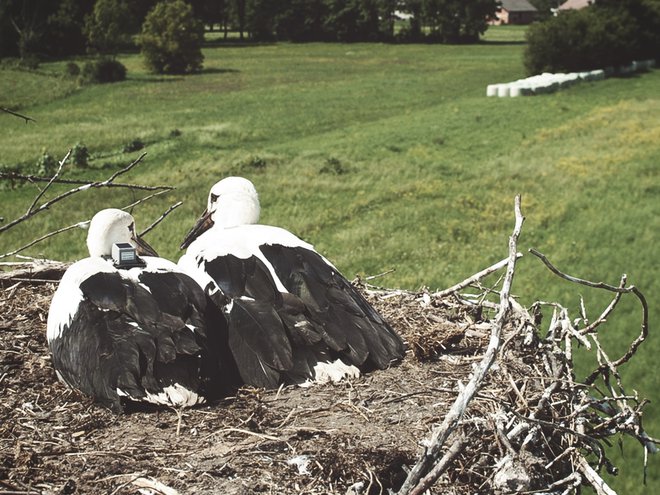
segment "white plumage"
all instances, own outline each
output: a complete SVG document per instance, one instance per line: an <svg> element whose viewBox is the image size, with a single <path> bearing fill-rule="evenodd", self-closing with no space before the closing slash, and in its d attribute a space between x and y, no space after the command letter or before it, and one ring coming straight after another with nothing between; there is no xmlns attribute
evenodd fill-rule
<svg viewBox="0 0 660 495"><path fill-rule="evenodd" d="M276 388L282 382L307 383L312 379L336 380L341 376L354 376L359 369L384 368L402 358L405 350L402 340L388 324L330 262L316 252L313 247L286 230L277 227L257 224L260 210L257 192L249 180L239 177L228 177L215 184L210 190L206 211L181 244L187 251L179 261L179 267L197 281L225 318L228 326L226 341L229 361L233 361L243 384ZM334 362L338 373L331 371Z"/></svg>
<svg viewBox="0 0 660 495"><path fill-rule="evenodd" d="M191 406L203 401L202 361L206 352L205 296L194 281L180 271L174 263L156 256L154 251L135 234L135 224L131 215L115 208L98 212L91 221L87 241L90 257L74 263L65 273L51 302L47 325L47 338L54 366L60 379L71 387L77 388L118 412L127 401L145 402L178 407ZM110 258L113 243L126 243L135 247L139 253L151 255L142 257L143 266L118 269Z"/></svg>

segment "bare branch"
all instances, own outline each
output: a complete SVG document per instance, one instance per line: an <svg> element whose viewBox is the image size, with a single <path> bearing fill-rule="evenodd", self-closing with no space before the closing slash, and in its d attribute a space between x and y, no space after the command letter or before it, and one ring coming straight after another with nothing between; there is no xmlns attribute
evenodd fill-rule
<svg viewBox="0 0 660 495"><path fill-rule="evenodd" d="M116 172L107 179L103 181L95 181L69 190L59 195L54 198L43 203L40 206L31 208L29 211L20 217L0 227L0 233L5 231L35 215L46 210L54 204L67 198L68 197L80 192L93 188L98 188L105 187L114 181L114 179L128 172L143 160L147 153L143 153L134 161L127 166Z"/></svg>
<svg viewBox="0 0 660 495"><path fill-rule="evenodd" d="M460 435L454 442L444 455L425 477L421 479L419 483L410 491L410 495L423 495L433 484L448 468L453 461L460 453L467 442L467 438L463 435Z"/></svg>
<svg viewBox="0 0 660 495"><path fill-rule="evenodd" d="M44 235L8 253L0 254L0 259L15 255L44 240L54 236L76 228L86 229L90 221L89 219L62 228ZM128 205L120 209L126 210L134 207L155 197L168 192L168 190L161 190L154 193ZM183 203L179 202L173 205L164 213L141 234L141 236L153 229L157 225L172 211Z"/></svg>
<svg viewBox="0 0 660 495"><path fill-rule="evenodd" d="M23 251L44 240L67 231L71 230L75 228L85 228L84 225L89 223L89 219L88 221L76 223L49 233L37 238L22 246L7 253L0 254L0 259L15 255Z"/></svg>
<svg viewBox="0 0 660 495"><path fill-rule="evenodd" d="M576 283L584 285L589 287L602 289L621 294L626 293L633 293L639 300L643 309L643 314L640 334L631 345L628 351L620 358L612 363L616 367L628 361L634 355L638 348L648 335L648 304L643 294L633 285L627 287L615 286L601 282L594 282L568 275L560 271L550 262L546 256L534 249L528 250L536 256L554 273L561 278ZM595 378L592 374L592 379Z"/></svg>
<svg viewBox="0 0 660 495"><path fill-rule="evenodd" d="M58 178L54 180L51 178L33 175L25 175L10 171L8 172L0 172L0 180L19 180L32 183L39 182L51 182L58 184L83 185L89 184L89 181L82 180ZM150 186L136 184L118 183L114 182L106 185L106 187L113 188L128 188L138 190L174 190L173 186L162 185Z"/></svg>
<svg viewBox="0 0 660 495"><path fill-rule="evenodd" d="M499 310L492 325L489 344L480 363L476 368L469 382L459 394L440 426L433 433L429 445L423 454L411 470L398 493L402 495L412 494L423 478L427 476L440 457L442 447L451 433L456 429L470 402L477 392L495 359L500 345L500 338L503 326L511 306L509 298L511 285L513 280L517 258L517 242L524 220L521 210L521 199L519 195L515 199L515 214L516 220L513 232L509 240L509 256L507 260L507 270L500 295ZM427 482L433 483L437 478L429 478Z"/></svg>
<svg viewBox="0 0 660 495"><path fill-rule="evenodd" d="M152 224L139 234L140 238L144 236L148 233L170 214L173 210L177 208L184 203L180 201L170 206L156 221L155 220Z"/></svg>
<svg viewBox="0 0 660 495"><path fill-rule="evenodd" d="M432 294L435 297L442 298L465 288L477 281L502 268L508 265L509 261L508 257L473 275L461 282L443 290ZM515 257L519 258L523 256L521 253L517 253Z"/></svg>
<svg viewBox="0 0 660 495"><path fill-rule="evenodd" d="M32 118L19 113L11 110L4 107L0 107L0 111L13 115L20 118L24 119L26 124L27 124L31 121L36 123L35 119Z"/></svg>
<svg viewBox="0 0 660 495"><path fill-rule="evenodd" d="M50 187L59 176L64 165L68 159L72 151L71 148L65 156L59 163L58 169L46 185L35 198L30 206L27 211L27 214L30 214L34 209L39 200L40 200Z"/></svg>

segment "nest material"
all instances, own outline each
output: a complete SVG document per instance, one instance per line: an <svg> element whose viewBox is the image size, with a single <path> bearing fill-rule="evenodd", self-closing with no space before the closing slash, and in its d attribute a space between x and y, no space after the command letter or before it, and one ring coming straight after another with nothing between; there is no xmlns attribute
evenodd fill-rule
<svg viewBox="0 0 660 495"><path fill-rule="evenodd" d="M374 494L400 490L410 468L427 451L423 441L438 427L477 368L489 344L497 303L473 302L463 297L360 288L407 341L409 350L403 362L387 370L373 372L351 382L307 388L287 387L272 391L244 388L234 397L188 410L144 409L117 416L58 382L51 365L45 337L46 315L55 284L17 282L0 290L0 435L0 490L24 493L179 493ZM555 312L546 335L539 330L538 318L511 300L495 361L446 442L445 468L429 493L503 493L533 491L570 494L582 484L600 484L599 468L613 469L603 452L603 441L622 432L633 435L651 450L653 442L642 432L640 420L643 401L623 395L617 388L575 383L571 350L576 331L564 311ZM612 493L602 484L599 493Z"/></svg>

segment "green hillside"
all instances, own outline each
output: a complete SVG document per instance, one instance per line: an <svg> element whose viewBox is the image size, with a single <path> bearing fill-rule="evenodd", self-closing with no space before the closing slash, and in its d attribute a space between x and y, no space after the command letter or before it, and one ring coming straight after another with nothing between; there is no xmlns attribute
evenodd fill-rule
<svg viewBox="0 0 660 495"><path fill-rule="evenodd" d="M653 401L647 408L646 426L652 436L660 436L660 393L650 370L660 346L654 331L659 318L660 270L656 256L660 223L660 71L578 85L551 95L508 99L486 98L486 85L523 78L521 30L505 27L487 32L486 42L478 45L284 44L208 46L205 50L205 68L202 74L184 77L147 75L137 53L119 57L129 70L127 82L81 87L63 75L65 62L47 63L36 72L0 69L0 104L35 118L34 124L0 112L0 165L30 167L46 152L60 159L75 143L84 143L93 155L88 170L67 169L64 176L103 179L136 158L141 151L123 152L124 146L138 139L145 144L146 158L123 180L141 184L170 184L177 189L134 210L139 227L145 227L179 199L185 202L146 238L165 258L178 259L178 244L205 206L207 191L214 182L229 174L249 176L261 194L263 222L283 226L299 234L332 260L348 277L394 271L376 282L382 286L411 288L445 288L505 257L513 222L513 197L520 192L526 221L518 248L525 253L531 246L545 253L561 270L576 276L617 285L623 273L644 292L651 306L651 335L636 358L623 369L625 383ZM128 205L140 196L125 190L88 190L0 235L0 254L56 228L89 219L98 208ZM554 277L531 255L521 259L513 290L526 305L537 299L560 302L576 312L582 295L591 319L598 315L610 300L610 294L575 286ZM632 439L624 439L624 458L613 447L612 456L625 474L610 481L620 493L654 493L660 486L660 461L650 458L649 485L642 489L642 450ZM624 299L602 335L611 356L618 356L638 333L641 316L637 301ZM77 229L30 248L25 254L72 260L84 256L84 231ZM0 196L0 216L7 221L23 214L39 190L33 185L11 189L5 185ZM585 358L577 369L582 373L590 369ZM67 188L57 186L48 197Z"/></svg>

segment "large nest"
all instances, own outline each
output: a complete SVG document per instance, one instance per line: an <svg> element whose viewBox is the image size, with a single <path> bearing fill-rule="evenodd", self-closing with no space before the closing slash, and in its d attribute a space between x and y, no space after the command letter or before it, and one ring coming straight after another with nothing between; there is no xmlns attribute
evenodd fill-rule
<svg viewBox="0 0 660 495"><path fill-rule="evenodd" d="M117 416L56 381L45 339L45 320L55 283L16 281L24 275L6 281L0 293L0 381L3 399L0 403L0 491L27 493L182 493L373 494L399 490L413 468L405 493L421 493L413 466L426 463L436 469L437 478L429 493L503 493L525 491L571 493L584 483L594 485L600 493L610 493L597 473L602 468L612 470L601 445L611 436L628 432L652 450L654 441L645 436L640 425L641 400L622 394L615 363L599 353L602 365L586 384L576 383L572 369L572 342L597 342L596 324L579 329L559 306L541 333L538 312L525 310L511 298L505 314L499 301L491 302L485 297L469 298L454 290L436 294L381 290L361 285L361 290L407 341L409 351L401 364L342 384L308 388L286 387L277 390L243 389L234 397L188 410L140 410ZM473 396L465 394L477 381Z"/></svg>

